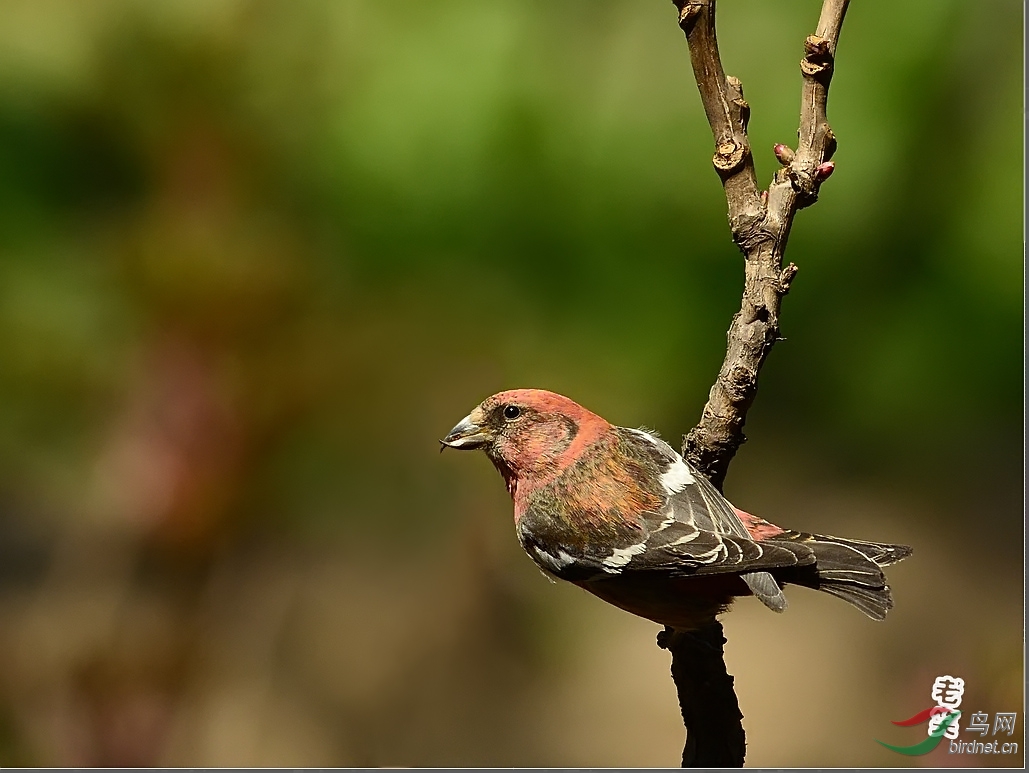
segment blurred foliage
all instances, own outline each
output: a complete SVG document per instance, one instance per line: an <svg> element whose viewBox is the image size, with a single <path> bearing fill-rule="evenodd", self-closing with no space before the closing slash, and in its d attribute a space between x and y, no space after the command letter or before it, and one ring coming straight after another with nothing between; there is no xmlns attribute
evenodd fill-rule
<svg viewBox="0 0 1029 773"><path fill-rule="evenodd" d="M29 676L0 682L0 761L4 764L609 764L551 739L533 744L505 729L574 651L561 607L537 598L536 576L517 554L501 485L482 459L437 459L434 440L490 392L526 385L560 390L619 424L656 426L673 439L695 422L723 353L742 278L683 41L667 3L448 0L415 6L367 2L4 2L0 44L0 558L6 641ZM981 547L962 572L1018 581L1022 499L1023 299L1022 5L1011 0L967 4L863 1L849 10L828 112L841 145L818 206L798 214L787 257L801 267L783 311L783 336L768 363L729 488L761 500L759 481L792 489L800 504L813 481L839 492L874 490L894 503L909 535L947 533L955 551L969 538ZM719 12L723 61L742 80L753 111L751 134L761 179L772 174L771 144L796 137L800 44L817 17L818 4L724 3ZM201 711L221 618L213 609L252 616L274 644L238 682L276 696L288 681L295 744L261 754L240 735L201 743L222 714ZM372 626L364 645L342 636L338 658L374 657L392 630L393 605L432 628L425 605L456 627L435 644L442 665L385 663L383 681L352 689L369 660L332 678L333 654L289 643L300 618L312 639L334 636L315 624L332 608L343 626ZM39 631L92 630L100 616L109 622L49 655L34 654ZM303 601L324 568L342 595L330 602ZM984 670L1003 682L1016 640L1006 641ZM300 761L288 749L320 749L310 734L328 726L335 741ZM144 656L121 640L135 634L154 645ZM445 724L442 693L464 706ZM1012 615L1007 596L982 614ZM373 595L350 599L348 577ZM251 662L225 643L226 662Z"/></svg>

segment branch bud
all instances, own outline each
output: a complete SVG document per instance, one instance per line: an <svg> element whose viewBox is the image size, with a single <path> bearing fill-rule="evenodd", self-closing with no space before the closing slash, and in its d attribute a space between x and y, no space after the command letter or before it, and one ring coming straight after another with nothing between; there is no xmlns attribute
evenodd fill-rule
<svg viewBox="0 0 1029 773"><path fill-rule="evenodd" d="M783 167L788 166L793 162L795 152L786 145L781 143L776 143L773 148L773 151L777 159Z"/></svg>
<svg viewBox="0 0 1029 773"><path fill-rule="evenodd" d="M835 166L834 162L828 161L817 166L814 171L814 177L816 181L820 183L823 182L831 176L834 170Z"/></svg>

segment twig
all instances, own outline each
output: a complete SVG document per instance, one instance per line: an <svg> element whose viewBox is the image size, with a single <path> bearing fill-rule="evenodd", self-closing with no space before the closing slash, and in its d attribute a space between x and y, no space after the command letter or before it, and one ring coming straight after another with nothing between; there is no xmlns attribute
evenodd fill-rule
<svg viewBox="0 0 1029 773"><path fill-rule="evenodd" d="M756 394L759 371L779 335L779 308L798 269L792 262L784 267L782 261L795 212L816 202L820 186L832 173L836 141L826 119L826 105L839 35L849 0L824 0L815 34L806 38L801 66L803 81L798 150L779 143L772 150L781 165L767 191L759 191L747 129L750 112L739 79L724 74L718 50L715 23L715 0L673 0L688 44L693 71L716 146L713 163L725 190L732 238L745 256L745 281L740 311L734 316L728 332L726 356L697 426L684 438L683 454L721 490L729 464L746 438L742 432L748 410ZM658 643L671 651L673 673L687 734L682 766L743 766L745 738L732 680L724 667L722 625L718 623L688 635L666 628ZM707 657L698 657L698 642L706 642Z"/></svg>

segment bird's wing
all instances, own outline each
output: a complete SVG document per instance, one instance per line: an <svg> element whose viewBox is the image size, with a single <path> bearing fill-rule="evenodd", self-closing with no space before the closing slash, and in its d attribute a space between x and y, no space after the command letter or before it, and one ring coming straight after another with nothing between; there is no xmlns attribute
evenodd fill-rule
<svg viewBox="0 0 1029 773"><path fill-rule="evenodd" d="M560 496L552 491L545 500L541 493L519 522L518 531L523 547L540 567L564 580L579 581L657 573L675 576L727 573L740 574L755 595L773 610L784 610L787 603L778 584L767 570L814 562L814 552L800 543L775 544L753 539L731 505L710 482L661 439L646 431L617 428L616 446L605 449L602 461L586 460L582 469L572 468L559 480ZM586 495L599 463L606 479L620 481L605 497L590 498ZM550 517L559 512L588 523L588 528L566 528L564 519ZM609 510L591 521L597 507ZM581 539L584 532L592 534L593 539Z"/></svg>
<svg viewBox="0 0 1029 773"><path fill-rule="evenodd" d="M665 442L649 432L625 429L620 432L629 455L643 457L657 467L665 505L656 512L644 514L645 534L637 545L624 548L618 555L629 555L621 568L622 572L661 571L684 575L695 574L736 573L741 575L756 596L773 609L784 610L786 603L778 583L766 570L813 563L816 556L807 546L754 540L732 506L712 484Z"/></svg>

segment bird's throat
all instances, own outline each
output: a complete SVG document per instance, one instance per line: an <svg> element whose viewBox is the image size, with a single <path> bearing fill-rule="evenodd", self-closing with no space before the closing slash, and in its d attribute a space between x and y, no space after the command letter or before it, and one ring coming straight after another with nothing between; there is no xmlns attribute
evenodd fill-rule
<svg viewBox="0 0 1029 773"><path fill-rule="evenodd" d="M500 458L489 454L490 460L505 480L506 486L510 496L514 499L516 494L518 481L515 472Z"/></svg>

